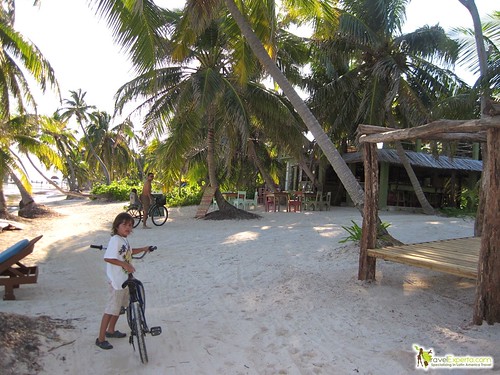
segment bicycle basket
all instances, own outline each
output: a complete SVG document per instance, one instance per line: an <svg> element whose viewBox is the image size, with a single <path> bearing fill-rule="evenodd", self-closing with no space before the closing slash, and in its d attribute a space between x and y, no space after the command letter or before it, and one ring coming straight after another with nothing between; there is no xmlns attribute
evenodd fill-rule
<svg viewBox="0 0 500 375"><path fill-rule="evenodd" d="M156 204L161 206L166 204L166 197L164 195L160 195L162 196L156 197Z"/></svg>

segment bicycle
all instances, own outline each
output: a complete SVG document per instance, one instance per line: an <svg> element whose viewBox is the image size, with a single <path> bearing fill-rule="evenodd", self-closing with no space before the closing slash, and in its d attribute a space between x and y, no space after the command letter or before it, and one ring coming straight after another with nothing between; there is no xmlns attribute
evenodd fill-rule
<svg viewBox="0 0 500 375"><path fill-rule="evenodd" d="M131 331L129 338L129 342L135 350L134 337L137 344L141 361L144 364L148 362L148 358L145 340L145 336L149 333L152 336L157 336L161 334L163 329L159 326L148 328L145 316L146 301L144 288L142 282L135 278L132 273L129 273L128 280L122 284L122 288L128 287L129 291L129 304L126 309L127 318L127 322ZM102 250L106 248L102 245L90 245L91 248ZM133 256L133 259L141 259L145 256L146 252L144 252L139 256ZM150 252L156 250L157 246L150 246Z"/></svg>
<svg viewBox="0 0 500 375"><path fill-rule="evenodd" d="M150 217L154 225L159 226L163 225L167 221L168 217L168 210L165 205L166 203L166 198L163 196L155 198L155 203L152 204L148 211L148 217ZM133 228L137 227L142 220L143 214L142 205L130 205L126 212L130 214L134 219L134 223Z"/></svg>

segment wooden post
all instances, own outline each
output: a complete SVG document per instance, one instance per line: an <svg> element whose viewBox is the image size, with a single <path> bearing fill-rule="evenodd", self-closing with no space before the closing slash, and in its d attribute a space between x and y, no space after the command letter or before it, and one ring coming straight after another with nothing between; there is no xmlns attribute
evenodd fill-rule
<svg viewBox="0 0 500 375"><path fill-rule="evenodd" d="M484 319L489 324L500 323L500 215L500 129L493 128L487 130L487 139L488 161L483 168L483 176L488 175L488 180L487 185L485 190L486 196L484 208L483 225L481 240L481 246L478 265L478 276L474 309L473 324L481 325Z"/></svg>
<svg viewBox="0 0 500 375"><path fill-rule="evenodd" d="M375 248L377 236L378 200L378 172L377 151L376 144L365 143L363 146L364 156L364 177L365 175L364 188L365 193L363 213L362 236L360 246L360 252L358 278L360 280L374 281L376 272L376 257L368 257L367 250L370 248Z"/></svg>

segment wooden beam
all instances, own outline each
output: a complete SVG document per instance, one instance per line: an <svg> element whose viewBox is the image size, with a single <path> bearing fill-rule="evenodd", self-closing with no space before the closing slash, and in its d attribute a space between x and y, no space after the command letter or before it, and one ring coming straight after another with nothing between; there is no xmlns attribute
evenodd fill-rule
<svg viewBox="0 0 500 375"><path fill-rule="evenodd" d="M439 120L420 126L414 128L400 129L393 129L388 131L385 127L385 132L381 134L374 134L375 130L373 125L360 124L358 127L359 143L370 143L389 142L401 140L420 138L421 139L428 139L429 137L444 133L476 133L480 131L485 131L490 128L500 128L500 116L495 116L482 119L466 120Z"/></svg>

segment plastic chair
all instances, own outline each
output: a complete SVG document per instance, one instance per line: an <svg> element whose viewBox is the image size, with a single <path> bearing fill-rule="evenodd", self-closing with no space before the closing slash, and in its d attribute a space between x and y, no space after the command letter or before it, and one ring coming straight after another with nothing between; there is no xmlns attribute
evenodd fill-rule
<svg viewBox="0 0 500 375"><path fill-rule="evenodd" d="M257 208L258 204L258 193L256 190L253 199L245 199L244 205L246 210L250 209L250 207L253 207L255 209Z"/></svg>
<svg viewBox="0 0 500 375"><path fill-rule="evenodd" d="M237 194L236 198L233 205L237 208L240 208L244 210L245 209L246 191L238 191Z"/></svg>
<svg viewBox="0 0 500 375"><path fill-rule="evenodd" d="M327 192L325 196L324 197L325 199L323 200L323 196L321 196L321 199L319 203L319 209L322 210L328 211L330 209L331 201L331 192Z"/></svg>

